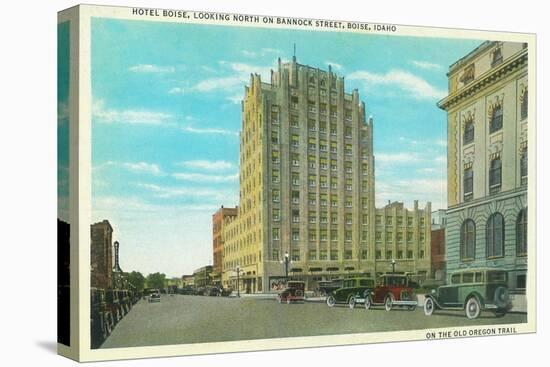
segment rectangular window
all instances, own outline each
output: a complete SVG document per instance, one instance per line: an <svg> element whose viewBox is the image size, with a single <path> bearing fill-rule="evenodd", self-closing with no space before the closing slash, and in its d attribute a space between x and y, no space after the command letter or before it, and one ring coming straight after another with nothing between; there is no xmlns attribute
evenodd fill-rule
<svg viewBox="0 0 550 367"><path fill-rule="evenodd" d="M299 135L297 135L293 134L291 137L291 145L294 147L298 147L299 145Z"/></svg>
<svg viewBox="0 0 550 367"><path fill-rule="evenodd" d="M330 260L338 260L338 250L330 250Z"/></svg>
<svg viewBox="0 0 550 367"><path fill-rule="evenodd" d="M337 160L331 160L331 171L337 171Z"/></svg>
<svg viewBox="0 0 550 367"><path fill-rule="evenodd" d="M316 213L310 213L309 216L309 223L316 223Z"/></svg>
<svg viewBox="0 0 550 367"><path fill-rule="evenodd" d="M279 228L273 228L272 233L272 239L275 240L279 240Z"/></svg>
<svg viewBox="0 0 550 367"><path fill-rule="evenodd" d="M368 251L364 249L364 250L361 251L361 259L363 260L367 260L368 258Z"/></svg>
<svg viewBox="0 0 550 367"><path fill-rule="evenodd" d="M295 204L299 204L300 200L300 192L298 191L292 191L292 203Z"/></svg>
<svg viewBox="0 0 550 367"><path fill-rule="evenodd" d="M327 241L327 230L323 229L325 230L320 230L320 240L324 242Z"/></svg>
<svg viewBox="0 0 550 367"><path fill-rule="evenodd" d="M309 241L316 241L317 236L316 235L316 231L314 230L309 230L308 235Z"/></svg>
<svg viewBox="0 0 550 367"><path fill-rule="evenodd" d="M293 210L292 213L292 219L293 223L299 223L300 221L300 214L299 210Z"/></svg>
<svg viewBox="0 0 550 367"><path fill-rule="evenodd" d="M472 167L470 167L464 170L464 201L472 200L473 196L473 171Z"/></svg>
<svg viewBox="0 0 550 367"><path fill-rule="evenodd" d="M352 145L350 144L346 144L345 147L345 154L349 156L353 155L352 154Z"/></svg>
<svg viewBox="0 0 550 367"><path fill-rule="evenodd" d="M291 153L292 164L294 167L298 167L299 165L299 154L293 153L292 155Z"/></svg>
<svg viewBox="0 0 550 367"><path fill-rule="evenodd" d="M280 209L273 209L272 211L272 215L273 221L279 221L280 219Z"/></svg>
<svg viewBox="0 0 550 367"><path fill-rule="evenodd" d="M277 164L280 163L279 155L279 151L274 151L276 150L272 151L272 162L273 164Z"/></svg>
<svg viewBox="0 0 550 367"><path fill-rule="evenodd" d="M295 241L299 241L300 237L299 232L298 230L294 230L293 232L292 230L292 240Z"/></svg>
<svg viewBox="0 0 550 367"><path fill-rule="evenodd" d="M315 150L316 148L316 138L309 138L308 141L308 148L311 150Z"/></svg>
<svg viewBox="0 0 550 367"><path fill-rule="evenodd" d="M413 251L411 250L407 250L407 259L412 259L413 257Z"/></svg>
<svg viewBox="0 0 550 367"><path fill-rule="evenodd" d="M347 242L351 242L352 240L352 231L345 231L345 241Z"/></svg>
<svg viewBox="0 0 550 367"><path fill-rule="evenodd" d="M490 192L493 193L500 191L501 182L502 178L502 166L500 157L499 157L492 160L491 159L489 177Z"/></svg>
<svg viewBox="0 0 550 367"><path fill-rule="evenodd" d="M333 207L337 207L338 205L338 197L335 195L331 195L331 206Z"/></svg>
<svg viewBox="0 0 550 367"><path fill-rule="evenodd" d="M325 224L328 222L327 212L321 212L320 217L320 223Z"/></svg>
<svg viewBox="0 0 550 367"><path fill-rule="evenodd" d="M348 260L352 259L352 250L345 250L344 253L344 259Z"/></svg>
<svg viewBox="0 0 550 367"><path fill-rule="evenodd" d="M337 241L338 239L338 233L336 229L332 229L331 232L331 241Z"/></svg>
<svg viewBox="0 0 550 367"><path fill-rule="evenodd" d="M327 194L320 194L320 205L324 207L328 206L327 205Z"/></svg>
<svg viewBox="0 0 550 367"><path fill-rule="evenodd" d="M392 243L393 241L393 233L391 232L386 232L386 242L388 243Z"/></svg>
<svg viewBox="0 0 550 367"><path fill-rule="evenodd" d="M397 238L397 242L402 242L403 240L403 233L401 232L397 232L396 236Z"/></svg>
<svg viewBox="0 0 550 367"><path fill-rule="evenodd" d="M314 175L309 175L308 178L308 183L309 187L315 187L316 185L316 176Z"/></svg>
<svg viewBox="0 0 550 367"><path fill-rule="evenodd" d="M382 240L382 233L380 231L376 231L375 234L375 239L378 243L379 242Z"/></svg>
<svg viewBox="0 0 550 367"><path fill-rule="evenodd" d="M298 186L300 184L299 175L298 173L292 173L292 183L294 186Z"/></svg>
<svg viewBox="0 0 550 367"><path fill-rule="evenodd" d="M319 260L327 260L327 250L320 250L319 255Z"/></svg>
<svg viewBox="0 0 550 367"><path fill-rule="evenodd" d="M309 120L308 121L308 129L311 131L316 131L316 121L312 119L311 119Z"/></svg>
<svg viewBox="0 0 550 367"><path fill-rule="evenodd" d="M277 249L273 249L272 252L272 256L273 260L279 260L279 250Z"/></svg>
<svg viewBox="0 0 550 367"><path fill-rule="evenodd" d="M310 249L308 253L308 260L313 261L317 259L317 253L316 249Z"/></svg>
<svg viewBox="0 0 550 367"><path fill-rule="evenodd" d="M350 225L352 224L352 214L350 213L346 213L345 216L345 224Z"/></svg>
<svg viewBox="0 0 550 367"><path fill-rule="evenodd" d="M279 202L280 200L280 194L279 190L273 190L272 193L272 198L273 202Z"/></svg>
<svg viewBox="0 0 550 367"><path fill-rule="evenodd" d="M332 135L336 135L337 133L337 125L335 124L330 124L330 134Z"/></svg>
<svg viewBox="0 0 550 367"><path fill-rule="evenodd" d="M291 115L290 118L290 126L293 127L297 127L299 126L298 121L298 116L294 115Z"/></svg>
<svg viewBox="0 0 550 367"><path fill-rule="evenodd" d="M347 138L351 138L352 136L352 128L348 126L346 126L345 129L345 137Z"/></svg>
<svg viewBox="0 0 550 367"><path fill-rule="evenodd" d="M319 142L320 147L320 151L323 152L327 152L327 142L324 140L320 140L320 144Z"/></svg>
<svg viewBox="0 0 550 367"><path fill-rule="evenodd" d="M523 185L527 183L528 173L528 152L527 148L524 148L521 154L520 162L520 166L521 184L524 184Z"/></svg>
<svg viewBox="0 0 550 367"><path fill-rule="evenodd" d="M291 256L291 260L294 261L300 261L300 250L298 249L292 249Z"/></svg>
<svg viewBox="0 0 550 367"><path fill-rule="evenodd" d="M331 213L331 223L333 224L337 224L338 222L338 217L337 213Z"/></svg>
<svg viewBox="0 0 550 367"><path fill-rule="evenodd" d="M352 173L352 162L350 161L346 161L345 164L345 172L348 173Z"/></svg>
<svg viewBox="0 0 550 367"><path fill-rule="evenodd" d="M337 153L337 142L333 141L331 141L330 146L330 152L333 153Z"/></svg>
<svg viewBox="0 0 550 367"><path fill-rule="evenodd" d="M393 252L391 250L387 250L386 253L386 257L384 258L388 259L388 260L393 258Z"/></svg>
<svg viewBox="0 0 550 367"><path fill-rule="evenodd" d="M362 217L362 223L363 225L367 225L368 223L368 214L363 214Z"/></svg>
<svg viewBox="0 0 550 367"><path fill-rule="evenodd" d="M368 199L365 197L364 196L361 200L362 204L362 208L365 209L369 208L368 207Z"/></svg>
<svg viewBox="0 0 550 367"><path fill-rule="evenodd" d="M320 122L319 127L320 134L321 133L326 133L327 127L327 123L325 122Z"/></svg>
<svg viewBox="0 0 550 367"><path fill-rule="evenodd" d="M376 260L378 260L382 259L382 255L381 250L376 250L375 255Z"/></svg>
<svg viewBox="0 0 550 367"><path fill-rule="evenodd" d="M279 136L278 131L272 131L271 135L272 139L271 139L273 144L278 144L279 142Z"/></svg>
<svg viewBox="0 0 550 367"><path fill-rule="evenodd" d="M320 176L320 187L323 188L327 188L328 186L327 176Z"/></svg>
<svg viewBox="0 0 550 367"><path fill-rule="evenodd" d="M325 158L320 158L320 166L321 170L327 170L328 167L327 163L327 159Z"/></svg>
<svg viewBox="0 0 550 367"><path fill-rule="evenodd" d="M352 191L352 179L346 179L345 183L345 187L347 191Z"/></svg>
<svg viewBox="0 0 550 367"><path fill-rule="evenodd" d="M309 205L315 206L316 204L316 194L314 193L309 193L308 196Z"/></svg>

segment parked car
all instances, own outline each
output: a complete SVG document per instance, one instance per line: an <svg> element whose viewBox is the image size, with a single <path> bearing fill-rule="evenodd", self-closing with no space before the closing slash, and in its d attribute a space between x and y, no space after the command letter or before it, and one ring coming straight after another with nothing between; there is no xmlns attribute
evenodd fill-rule
<svg viewBox="0 0 550 367"><path fill-rule="evenodd" d="M215 286L208 286L204 289L204 293L202 293L206 296L221 296L221 289Z"/></svg>
<svg viewBox="0 0 550 367"><path fill-rule="evenodd" d="M377 280L377 284L369 293L364 303L366 309L370 309L372 306L379 305L383 305L386 311L390 311L393 307L398 306L406 307L410 310L415 310L418 303L416 295L407 275L389 273L380 276Z"/></svg>
<svg viewBox="0 0 550 367"><path fill-rule="evenodd" d="M288 281L285 286L283 290L278 293L277 298L278 302L281 303L286 302L288 305L292 302L299 302L305 300L304 294L305 288L305 283L301 281Z"/></svg>
<svg viewBox="0 0 550 367"><path fill-rule="evenodd" d="M148 302L151 303L156 302L160 302L161 298L160 293L151 293L151 295L149 297Z"/></svg>
<svg viewBox="0 0 550 367"><path fill-rule="evenodd" d="M337 304L348 304L350 308L354 308L356 304L365 302L366 297L369 293L369 290L374 287L374 279L365 277L356 277L352 278L344 279L341 287L331 292L326 299L326 303L330 308Z"/></svg>
<svg viewBox="0 0 550 367"><path fill-rule="evenodd" d="M319 295L324 296L325 296L342 287L343 279L335 279L331 280L325 281L320 281L318 282L317 291Z"/></svg>
<svg viewBox="0 0 550 367"><path fill-rule="evenodd" d="M432 315L436 309L449 310L464 310L468 319L475 319L480 315L481 311L491 311L498 317L505 315L512 306L511 300L507 284L507 272L496 268L479 268L475 269L466 269L454 272L449 276L450 284L441 286L436 289L432 289L430 293L425 296L424 311L427 316Z"/></svg>
<svg viewBox="0 0 550 367"><path fill-rule="evenodd" d="M221 296L227 297L231 295L232 291L233 291L232 288L222 288L221 291Z"/></svg>

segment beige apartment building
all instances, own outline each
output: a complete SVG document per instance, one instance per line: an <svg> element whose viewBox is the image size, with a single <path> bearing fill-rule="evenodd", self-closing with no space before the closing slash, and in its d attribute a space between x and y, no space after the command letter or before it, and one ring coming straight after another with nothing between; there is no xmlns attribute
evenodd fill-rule
<svg viewBox="0 0 550 367"><path fill-rule="evenodd" d="M449 82L449 95L439 102L438 106L448 112L448 203L446 236L447 268L449 272L461 268L485 266L504 268L509 271L509 286L514 290L524 290L526 285L527 253L527 202L528 92L527 67L528 52L527 44L508 42L487 41L450 66L448 74Z"/></svg>
<svg viewBox="0 0 550 367"><path fill-rule="evenodd" d="M373 119L365 117L365 107L356 89L350 93L345 92L344 78L336 75L329 66L328 71L300 64L294 59L288 63L279 63L269 83L263 82L259 75L252 75L242 103L242 125L240 135L240 200L237 215L225 217L221 238L222 244L222 285L246 292L269 292L288 275L293 279L304 280L308 289L315 289L317 281L356 274L373 275L392 269L391 260L396 260L395 271L429 271L429 236L419 229L413 231L415 244L400 243L394 233L395 242L375 239L379 230L392 233L402 230L407 235L413 226L419 226L421 216L425 225L430 225L430 209L407 211L400 206L375 210L374 193ZM404 226L384 224L381 228L375 222L378 215L384 218L406 218ZM421 250L418 244L420 233L424 233L424 243ZM421 253L428 260L416 262ZM409 214L415 220L408 226ZM391 253L392 259L386 257Z"/></svg>

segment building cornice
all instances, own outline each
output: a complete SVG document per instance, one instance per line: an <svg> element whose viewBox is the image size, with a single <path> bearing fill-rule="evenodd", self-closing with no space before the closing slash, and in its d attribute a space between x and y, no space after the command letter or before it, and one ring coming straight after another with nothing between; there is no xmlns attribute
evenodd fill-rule
<svg viewBox="0 0 550 367"><path fill-rule="evenodd" d="M459 89L438 102L437 105L440 109L446 110L466 99L476 94L488 86L492 84L497 80L502 78L513 71L526 64L527 64L528 50L525 49L504 62L500 65L484 73L466 86Z"/></svg>

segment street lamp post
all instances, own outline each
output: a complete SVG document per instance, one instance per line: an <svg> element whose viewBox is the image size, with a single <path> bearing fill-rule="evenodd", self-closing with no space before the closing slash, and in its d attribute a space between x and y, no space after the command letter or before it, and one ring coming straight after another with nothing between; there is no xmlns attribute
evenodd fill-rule
<svg viewBox="0 0 550 367"><path fill-rule="evenodd" d="M237 297L241 298L240 297L240 275L241 269L239 265L238 264L236 268L237 276Z"/></svg>
<svg viewBox="0 0 550 367"><path fill-rule="evenodd" d="M392 273L395 273L395 268L396 260L392 258L391 262L392 268Z"/></svg>
<svg viewBox="0 0 550 367"><path fill-rule="evenodd" d="M288 280L288 268L290 261L291 263L290 257L288 252L286 251L284 255L284 260L281 261L281 263L284 263L285 267L285 280L289 281Z"/></svg>

